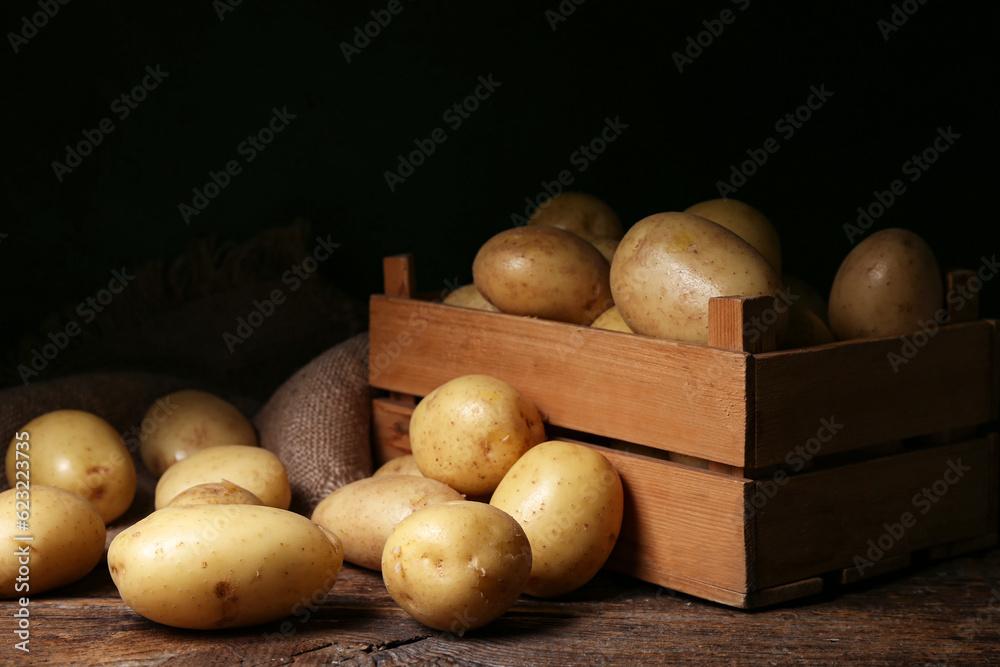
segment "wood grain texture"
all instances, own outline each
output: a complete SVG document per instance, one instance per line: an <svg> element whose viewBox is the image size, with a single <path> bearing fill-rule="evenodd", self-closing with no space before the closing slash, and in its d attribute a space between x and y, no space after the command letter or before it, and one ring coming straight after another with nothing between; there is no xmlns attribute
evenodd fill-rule
<svg viewBox="0 0 1000 667"><path fill-rule="evenodd" d="M776 350L775 327L762 324L769 314L776 317L775 302L774 298L769 296L729 296L710 298L708 310L709 328L708 346L752 353L770 352Z"/></svg>
<svg viewBox="0 0 1000 667"><path fill-rule="evenodd" d="M416 283L414 259L412 253L408 253L383 258L383 272L385 293L389 295L406 298L413 298L416 292Z"/></svg>
<svg viewBox="0 0 1000 667"><path fill-rule="evenodd" d="M994 437L929 448L787 478L756 512L757 549L754 563L757 585L764 588L855 565L866 571L865 563L876 564L886 557L900 556L940 544L970 539L996 532L997 514L998 447Z"/></svg>
<svg viewBox="0 0 1000 667"><path fill-rule="evenodd" d="M236 665L259 667L293 663L300 665L460 665L478 667L552 667L581 664L615 667L670 664L949 665L995 664L1000 643L1000 549L930 565L920 563L867 584L829 588L819 595L759 611L743 611L710 603L607 571L570 595L548 601L523 596L503 617L485 628L461 637L428 629L409 618L386 593L379 574L347 565L331 594L317 604L307 621L298 616L252 628L205 632L176 630L147 621L124 606L102 563L81 583L31 599L31 652L28 657L12 648L12 601L0 602L0 630L8 638L0 648L0 664L169 666Z"/></svg>
<svg viewBox="0 0 1000 667"><path fill-rule="evenodd" d="M822 443L821 456L885 441L895 440L989 422L996 384L992 376L994 365L993 327L987 320L941 328L931 338L921 333L914 338L915 348L906 348L904 339L884 339L842 342L813 348L754 355L756 381L754 466L780 463L794 451L816 436L825 419L844 425L831 440Z"/></svg>
<svg viewBox="0 0 1000 667"><path fill-rule="evenodd" d="M551 424L740 466L747 457L747 379L749 354L506 314L483 312L443 305L376 295L371 298L370 368L374 387L421 396L454 377L481 372L503 379L534 401Z"/></svg>

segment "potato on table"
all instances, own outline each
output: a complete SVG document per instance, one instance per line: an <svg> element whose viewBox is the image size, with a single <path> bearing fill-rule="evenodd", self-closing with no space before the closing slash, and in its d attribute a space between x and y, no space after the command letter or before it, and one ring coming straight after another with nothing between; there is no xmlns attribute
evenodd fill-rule
<svg viewBox="0 0 1000 667"><path fill-rule="evenodd" d="M120 434L106 420L88 412L77 410L58 410L41 415L19 429L19 433L27 433L26 440L30 447L28 460L17 461L15 441L11 443L6 455L6 472L9 483L14 487L16 472L23 465L30 465L30 481L32 485L53 485L72 491L94 504L105 523L110 523L125 513L134 499L136 488L136 471L130 454Z"/></svg>
<svg viewBox="0 0 1000 667"><path fill-rule="evenodd" d="M108 550L108 567L122 598L136 613L161 624L190 629L211 629L241 627L277 620L322 600L337 581L343 562L343 549L337 537L301 515L270 507L243 505L199 505L159 509L115 537Z"/></svg>
<svg viewBox="0 0 1000 667"><path fill-rule="evenodd" d="M463 500L462 495L445 484L422 476L406 475L380 475L355 481L339 488L321 501L312 512L312 520L337 535L343 544L345 561L374 570L380 570L384 544L398 523L418 509L438 503L453 500Z"/></svg>
<svg viewBox="0 0 1000 667"><path fill-rule="evenodd" d="M285 467L275 454L262 448L236 445L214 447L197 452L170 467L158 481L155 493L155 508L160 509L166 506L173 498L186 489L200 484L221 482L227 480L253 493L266 505L287 510L291 501L291 490Z"/></svg>
<svg viewBox="0 0 1000 667"><path fill-rule="evenodd" d="M531 570L532 551L524 532L512 517L496 507L482 503L462 500L440 503L416 511L400 523L386 542L382 556L382 574L388 592L405 611L420 622L435 629L461 634L488 624L506 612L519 596Z"/></svg>
<svg viewBox="0 0 1000 667"><path fill-rule="evenodd" d="M182 390L168 395L158 400L146 413L140 438L140 455L145 466L158 478L167 468L190 455L206 448L222 445L235 445L258 446L257 434L248 419L227 401L210 393L196 390Z"/></svg>
<svg viewBox="0 0 1000 667"><path fill-rule="evenodd" d="M104 521L94 506L76 493L54 486L31 484L29 494L16 487L0 493L0 541L3 545L0 555L0 598L7 599L33 596L75 582L89 573L100 561L103 555L106 536ZM17 517L24 511L28 530L17 529ZM26 535L32 537L32 541L20 541L15 538Z"/></svg>

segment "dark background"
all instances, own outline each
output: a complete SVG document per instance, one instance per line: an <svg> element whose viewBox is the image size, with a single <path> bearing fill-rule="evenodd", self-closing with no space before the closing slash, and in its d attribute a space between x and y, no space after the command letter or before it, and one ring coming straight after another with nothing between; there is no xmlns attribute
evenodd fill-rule
<svg viewBox="0 0 1000 667"><path fill-rule="evenodd" d="M545 11L558 11L558 0L522 6L401 0L402 11L348 63L340 47L387 2L244 2L219 17L218 3L84 3L65 4L16 54L4 39L4 125L0 257L2 344L9 352L27 332L38 332L50 311L77 303L106 285L112 269L179 255L192 240L208 236L238 242L301 217L311 221L313 233L342 244L333 259L321 265L321 274L361 303L381 288L381 256L414 251L421 291L470 281L472 256L485 240L503 228L564 169L572 171L574 189L597 194L617 210L626 226L645 216L719 196L716 183L772 136L781 147L734 196L766 212L781 233L787 271L827 292L840 261L852 247L842 227L897 178L908 187L869 231L896 226L916 230L934 247L941 266L976 268L1000 249L995 200L997 5L901 2L916 12L886 41L877 23L893 14L893 3L777 3L754 1L645 4L585 1L553 29ZM187 225L177 207L234 158L244 170ZM392 193L383 174L439 126L449 138ZM51 165L105 117L116 127L60 184ZM236 147L268 122L275 106L297 116L252 163L245 163ZM916 183L901 171L903 163L932 144L940 126L961 136ZM727 8L736 19L680 73L672 57ZM582 173L570 154L600 134L606 118L619 118L628 128ZM109 105L157 66L170 75L122 121ZM813 85L834 95L790 139L775 130L776 121L806 102ZM479 75L502 84L457 130L441 114L475 90ZM21 32L22 17L40 11L36 2L7 2L0 29ZM998 317L998 283L986 283L982 314Z"/></svg>

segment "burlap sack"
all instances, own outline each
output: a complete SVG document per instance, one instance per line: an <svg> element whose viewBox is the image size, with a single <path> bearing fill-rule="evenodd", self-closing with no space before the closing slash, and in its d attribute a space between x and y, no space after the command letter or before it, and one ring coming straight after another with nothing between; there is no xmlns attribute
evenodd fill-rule
<svg viewBox="0 0 1000 667"><path fill-rule="evenodd" d="M372 394L367 378L368 334L364 333L354 337L324 353L300 370L279 388L255 418L262 445L277 454L287 469L292 489L292 509L308 516L319 501L342 485L371 475L370 421Z"/></svg>

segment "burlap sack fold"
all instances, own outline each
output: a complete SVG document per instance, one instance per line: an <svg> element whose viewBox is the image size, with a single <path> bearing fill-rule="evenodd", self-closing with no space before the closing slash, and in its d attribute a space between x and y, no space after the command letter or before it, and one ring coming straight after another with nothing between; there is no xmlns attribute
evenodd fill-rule
<svg viewBox="0 0 1000 667"><path fill-rule="evenodd" d="M261 445L277 454L287 469L292 490L292 510L309 516L319 501L344 484L369 476L372 471L370 440L371 404L373 393L368 383L368 333L363 333L347 340L314 359L285 382L272 396L254 419L260 435Z"/></svg>

